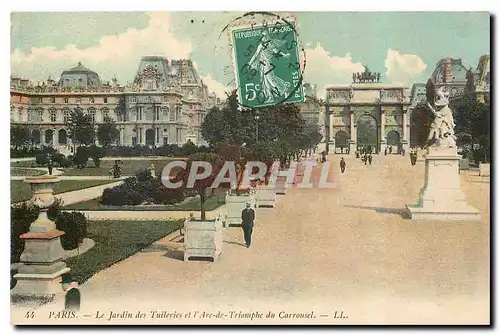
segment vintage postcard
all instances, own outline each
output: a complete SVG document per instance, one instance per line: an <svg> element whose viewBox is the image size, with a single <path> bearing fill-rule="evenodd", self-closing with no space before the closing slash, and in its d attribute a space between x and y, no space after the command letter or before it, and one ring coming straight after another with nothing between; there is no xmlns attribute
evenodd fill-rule
<svg viewBox="0 0 500 335"><path fill-rule="evenodd" d="M490 313L490 14L486 12L12 12L11 17L10 132L11 245L10 270L11 323L17 325L489 325Z"/></svg>

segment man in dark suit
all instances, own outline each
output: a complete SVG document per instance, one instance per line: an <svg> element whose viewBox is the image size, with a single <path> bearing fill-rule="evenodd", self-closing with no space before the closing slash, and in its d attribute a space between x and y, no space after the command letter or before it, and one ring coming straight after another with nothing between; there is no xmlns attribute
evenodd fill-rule
<svg viewBox="0 0 500 335"><path fill-rule="evenodd" d="M246 203L246 207L247 208L243 209L241 219L242 217L242 225L246 247L249 248L251 244L251 237L253 230L255 215L255 211L251 208L251 204L252 203L248 202Z"/></svg>

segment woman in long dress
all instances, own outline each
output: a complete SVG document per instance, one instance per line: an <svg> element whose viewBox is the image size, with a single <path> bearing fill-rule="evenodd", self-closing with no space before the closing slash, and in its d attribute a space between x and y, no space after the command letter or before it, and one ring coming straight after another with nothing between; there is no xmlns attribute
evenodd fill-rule
<svg viewBox="0 0 500 335"><path fill-rule="evenodd" d="M286 41L279 40L270 38L267 31L263 30L262 34L263 36L260 41L254 54L248 64L249 64L250 68L259 71L260 77L261 90L266 98L266 103L269 103L273 101L274 96L287 96L291 88L291 83L279 78L274 71L275 66L271 64L275 55L279 55L283 57L289 57L289 54L281 51L279 49Z"/></svg>

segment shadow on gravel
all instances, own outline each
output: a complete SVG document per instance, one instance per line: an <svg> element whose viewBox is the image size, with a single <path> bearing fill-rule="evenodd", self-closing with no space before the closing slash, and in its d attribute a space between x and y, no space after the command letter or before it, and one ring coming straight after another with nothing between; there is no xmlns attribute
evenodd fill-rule
<svg viewBox="0 0 500 335"><path fill-rule="evenodd" d="M353 208L354 208L366 210L372 210L378 213L385 214L396 214L400 216L404 219L408 219L410 218L406 210L407 209L399 208L390 208L378 207L372 206L374 207L368 206L353 206L347 205L344 207Z"/></svg>

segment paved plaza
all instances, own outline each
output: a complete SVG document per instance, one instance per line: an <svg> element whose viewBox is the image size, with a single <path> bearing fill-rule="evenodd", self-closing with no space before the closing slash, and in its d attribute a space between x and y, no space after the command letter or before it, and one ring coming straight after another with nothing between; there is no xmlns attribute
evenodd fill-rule
<svg viewBox="0 0 500 335"><path fill-rule="evenodd" d="M81 314L91 314L84 323L102 323L102 319L95 319L96 311L112 311L117 313L155 310L171 312L203 311L214 312L220 311L309 313L313 310L315 319L258 319L257 323L323 323L329 324L446 323L464 324L489 322L489 275L490 261L489 213L490 207L489 178L479 177L475 172L461 172L461 183L469 203L480 210L483 216L480 222L409 221L404 213L406 204L415 204L424 181L424 161L411 167L409 157L376 155L371 166L346 155L347 171L340 175L339 162L341 155L330 155L330 179L339 183L335 189L292 189L285 195L278 196L275 208L257 208L252 248L244 248L242 229L237 227L224 228L224 251L216 263L197 261L184 262L180 243L171 242L177 233L162 239L133 256L98 273L81 286L82 299ZM191 323L256 323L236 317L232 319L157 319L158 324ZM61 295L51 304L38 308L38 313L62 309L64 303ZM141 323L140 319L114 319L107 323ZM24 311L20 308L13 308L13 319L20 318ZM333 319L334 311L343 311L344 319ZM314 168L313 181L318 179L320 166ZM59 325L66 320L53 320ZM152 323L148 313L147 323Z"/></svg>

